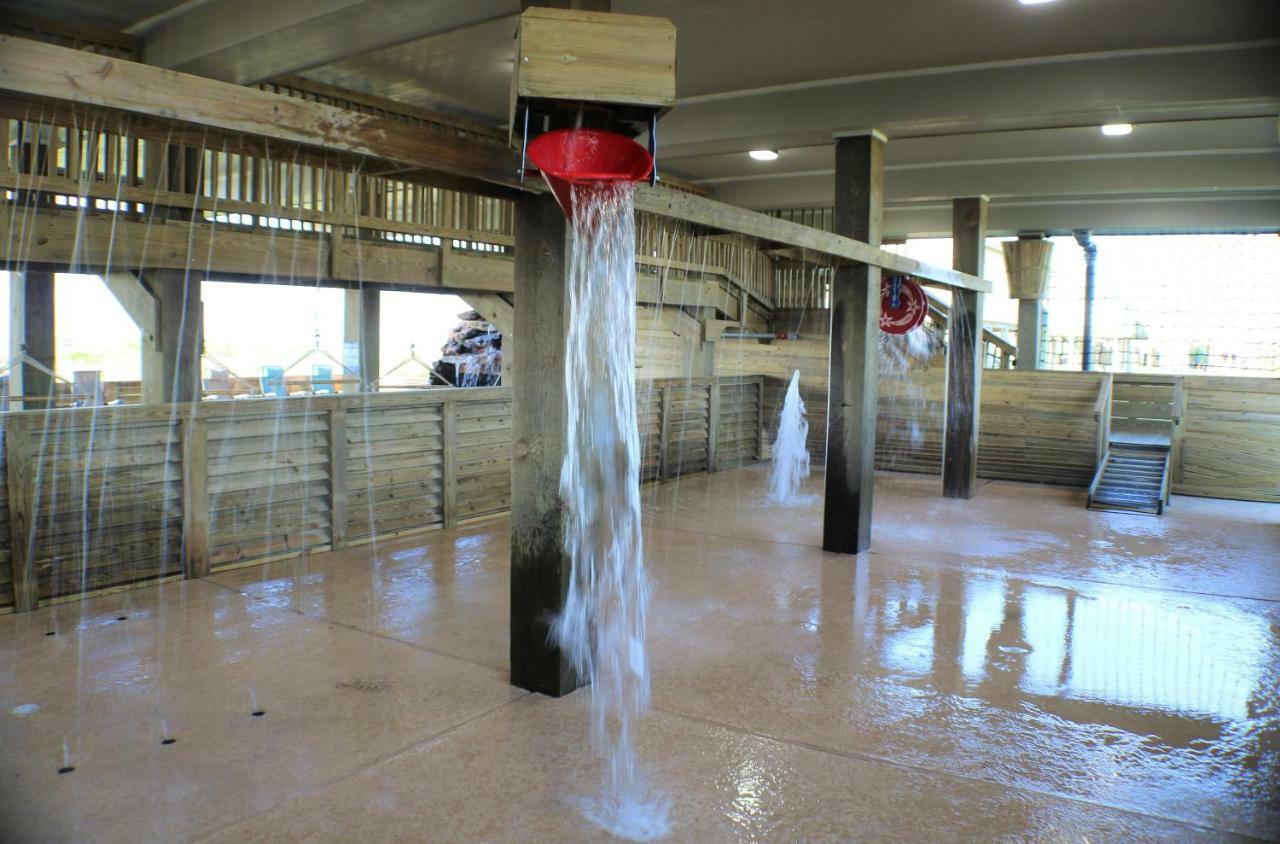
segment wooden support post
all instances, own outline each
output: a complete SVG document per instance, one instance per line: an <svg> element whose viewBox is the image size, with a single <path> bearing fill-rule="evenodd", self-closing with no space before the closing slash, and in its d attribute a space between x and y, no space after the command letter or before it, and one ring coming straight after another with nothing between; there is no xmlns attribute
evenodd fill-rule
<svg viewBox="0 0 1280 844"><path fill-rule="evenodd" d="M184 270L149 270L144 277L145 283L158 300L159 320L157 335L160 349L161 373L159 377L160 401L176 403L198 402L202 396L201 378L203 345L201 289L202 281L198 275Z"/></svg>
<svg viewBox="0 0 1280 844"><path fill-rule="evenodd" d="M52 372L55 366L54 272L50 270L25 269L10 275L10 305L11 309L10 336L10 359L15 361L24 356ZM55 382L48 372L29 362L17 362L9 372L10 409L39 410L54 407ZM21 404L14 402L15 398L21 398Z"/></svg>
<svg viewBox="0 0 1280 844"><path fill-rule="evenodd" d="M329 433L331 512L331 544L334 551L348 547L349 503L347 428L346 407L336 406L329 411Z"/></svg>
<svg viewBox="0 0 1280 844"><path fill-rule="evenodd" d="M442 515L444 526L450 528L457 525L457 489L458 485L457 466L457 402L450 401L443 404L442 411L443 415L442 428L443 467L442 486Z"/></svg>
<svg viewBox="0 0 1280 844"><path fill-rule="evenodd" d="M878 344L880 305L880 268L865 264L844 264L836 268L831 290L831 321L827 449L823 536L823 550L854 554L870 547L874 479L878 378ZM874 132L837 139L834 232L876 246L881 242L884 136Z"/></svg>
<svg viewBox="0 0 1280 844"><path fill-rule="evenodd" d="M207 576L210 570L209 526L210 512L207 449L207 431L204 418L198 415L198 405L181 423L182 449L183 555L184 576L188 578L199 578Z"/></svg>
<svg viewBox="0 0 1280 844"><path fill-rule="evenodd" d="M512 392L513 469L512 473L510 645L511 682L518 687L558 697L572 691L582 682L557 644L549 638L551 621L564 609L572 563L563 546L564 506L559 494L560 475L566 449L568 419L565 374L565 340L569 318L567 221L552 195L518 197L515 203L515 279L514 318L516 331L522 339L520 351L525 371L537 376L517 379Z"/></svg>
<svg viewBox="0 0 1280 844"><path fill-rule="evenodd" d="M669 385L665 385L661 388L660 411L659 462L659 482L667 482L670 478L670 460L669 456L670 444L671 390Z"/></svg>
<svg viewBox="0 0 1280 844"><path fill-rule="evenodd" d="M966 290L953 290L951 311L948 328L947 371L944 444L943 491L945 497L966 499L973 497L976 479L982 358L983 293ZM953 206L953 263L956 270L980 277L983 272L987 219L987 197L955 199Z"/></svg>
<svg viewBox="0 0 1280 844"><path fill-rule="evenodd" d="M160 312L158 299L136 273L124 271L112 271L103 274L104 283L137 327L141 333L142 402L148 404L164 402L166 398L163 384L164 370L164 354L159 335Z"/></svg>
<svg viewBox="0 0 1280 844"><path fill-rule="evenodd" d="M356 291L357 302L356 311L356 342L360 344L360 393L378 392L378 382L383 364L381 357L381 325L383 325L383 308L379 289L365 285Z"/></svg>
<svg viewBox="0 0 1280 844"><path fill-rule="evenodd" d="M32 538L33 502L33 462L36 458L29 433L16 417L9 417L4 429L4 443L6 462L12 577L16 611L21 612L37 609L39 593Z"/></svg>
<svg viewBox="0 0 1280 844"><path fill-rule="evenodd" d="M1020 299L1019 303L1017 331L1017 351L1016 370L1035 370L1039 368L1040 350L1042 341L1043 307L1042 301L1038 299Z"/></svg>
<svg viewBox="0 0 1280 844"><path fill-rule="evenodd" d="M766 445L765 404L765 382L762 376L756 383L757 405L756 429L757 433L757 442L756 461L762 461L765 455Z"/></svg>
<svg viewBox="0 0 1280 844"><path fill-rule="evenodd" d="M718 442L720 407L720 387L718 379L713 374L709 387L708 418L707 472L715 472L718 468Z"/></svg>

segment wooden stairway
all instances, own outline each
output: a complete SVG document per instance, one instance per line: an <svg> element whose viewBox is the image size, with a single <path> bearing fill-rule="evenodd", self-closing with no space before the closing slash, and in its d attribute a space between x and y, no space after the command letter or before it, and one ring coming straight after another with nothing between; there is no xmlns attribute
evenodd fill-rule
<svg viewBox="0 0 1280 844"><path fill-rule="evenodd" d="M1089 488L1088 509L1130 511L1160 515L1168 502L1168 477L1170 448L1166 445L1143 445L1112 442Z"/></svg>

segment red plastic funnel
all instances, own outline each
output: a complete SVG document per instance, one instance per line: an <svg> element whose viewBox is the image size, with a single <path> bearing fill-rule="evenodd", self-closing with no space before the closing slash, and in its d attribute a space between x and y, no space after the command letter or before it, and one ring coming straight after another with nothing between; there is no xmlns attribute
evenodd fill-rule
<svg viewBox="0 0 1280 844"><path fill-rule="evenodd" d="M530 142L527 149L528 158L540 171L566 215L572 219L572 185L587 185L604 183L641 181L649 177L654 163L647 150L626 136L612 132L590 129L560 129L541 134Z"/></svg>

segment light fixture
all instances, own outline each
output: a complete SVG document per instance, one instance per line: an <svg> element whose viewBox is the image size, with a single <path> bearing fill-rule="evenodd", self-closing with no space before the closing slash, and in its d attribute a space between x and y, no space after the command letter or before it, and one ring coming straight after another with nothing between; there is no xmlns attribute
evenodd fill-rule
<svg viewBox="0 0 1280 844"><path fill-rule="evenodd" d="M1128 123L1116 123L1112 124L1105 124L1100 127L1102 134L1109 136L1122 136L1131 134L1133 130L1133 126Z"/></svg>
<svg viewBox="0 0 1280 844"><path fill-rule="evenodd" d="M1049 3L1055 0L1019 0L1020 4L1025 5L1040 5Z"/></svg>
<svg viewBox="0 0 1280 844"><path fill-rule="evenodd" d="M776 150L764 149L749 150L749 156L753 159L759 161L774 161L780 156Z"/></svg>

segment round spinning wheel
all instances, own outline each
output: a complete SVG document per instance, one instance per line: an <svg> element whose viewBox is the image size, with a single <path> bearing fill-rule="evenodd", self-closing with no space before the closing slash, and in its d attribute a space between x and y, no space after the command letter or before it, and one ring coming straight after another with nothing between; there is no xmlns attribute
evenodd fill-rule
<svg viewBox="0 0 1280 844"><path fill-rule="evenodd" d="M901 276L886 277L882 282L880 328L887 333L896 334L904 334L922 325L928 311L928 300L921 286L913 278Z"/></svg>

